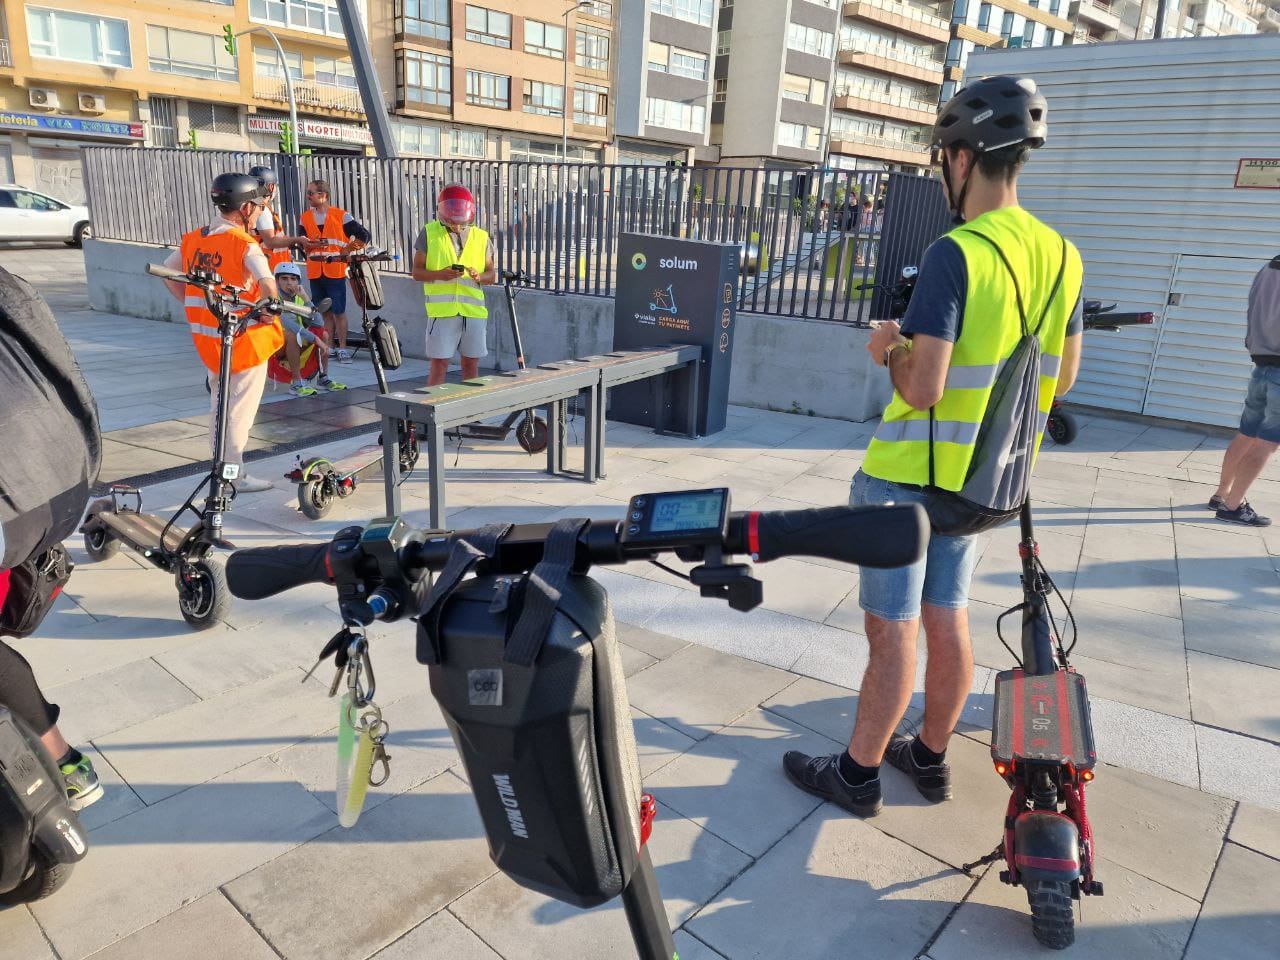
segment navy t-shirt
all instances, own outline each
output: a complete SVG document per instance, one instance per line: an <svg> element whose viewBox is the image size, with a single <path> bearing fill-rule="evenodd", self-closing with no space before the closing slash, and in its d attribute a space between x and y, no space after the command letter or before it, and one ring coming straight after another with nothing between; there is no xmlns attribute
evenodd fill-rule
<svg viewBox="0 0 1280 960"><path fill-rule="evenodd" d="M959 339L966 305L967 266L959 245L949 237L942 237L928 248L921 263L917 282L901 326L901 333L909 338L918 332L954 343ZM1078 299L1067 324L1067 337L1083 331L1083 299Z"/></svg>

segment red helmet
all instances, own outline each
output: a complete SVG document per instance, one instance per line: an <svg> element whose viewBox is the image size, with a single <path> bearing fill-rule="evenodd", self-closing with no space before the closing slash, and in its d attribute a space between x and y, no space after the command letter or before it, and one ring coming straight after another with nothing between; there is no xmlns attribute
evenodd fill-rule
<svg viewBox="0 0 1280 960"><path fill-rule="evenodd" d="M464 186L457 184L445 186L441 191L437 199L437 216L441 221L458 225L468 225L474 222L476 213L476 205L472 193Z"/></svg>

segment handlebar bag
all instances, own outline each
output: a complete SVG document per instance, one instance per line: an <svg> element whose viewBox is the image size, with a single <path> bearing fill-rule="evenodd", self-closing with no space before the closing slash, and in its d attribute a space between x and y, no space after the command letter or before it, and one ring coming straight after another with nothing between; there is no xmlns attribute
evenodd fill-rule
<svg viewBox="0 0 1280 960"><path fill-rule="evenodd" d="M378 316L373 322L372 331L372 337L379 354L380 362L385 369L394 371L401 367L403 360L397 332L393 324Z"/></svg>
<svg viewBox="0 0 1280 960"><path fill-rule="evenodd" d="M351 265L351 285L354 297L358 306L365 310L377 310L385 307L385 300L376 263L368 261L358 261Z"/></svg>
<svg viewBox="0 0 1280 960"><path fill-rule="evenodd" d="M0 636L23 638L34 632L41 623L70 577L74 564L61 544L55 544L47 550L7 570L0 571Z"/></svg>
<svg viewBox="0 0 1280 960"><path fill-rule="evenodd" d="M495 864L518 884L584 909L601 904L620 894L637 866L640 847L640 774L621 660L606 591L588 576L569 573L580 520L560 522L549 537L544 560L525 577L481 575L444 590L449 569L442 573L420 619L419 659L428 661L431 691L438 701L465 766ZM553 556L556 539L562 544L559 557Z"/></svg>

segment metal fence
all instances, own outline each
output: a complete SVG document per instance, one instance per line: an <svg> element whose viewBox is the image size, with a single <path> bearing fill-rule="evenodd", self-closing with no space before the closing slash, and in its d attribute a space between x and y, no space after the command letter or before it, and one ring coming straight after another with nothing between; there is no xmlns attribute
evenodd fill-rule
<svg viewBox="0 0 1280 960"><path fill-rule="evenodd" d="M414 238L434 212L434 199L442 185L462 182L477 196L480 223L492 235L500 268L522 271L548 292L606 296L613 295L618 237L627 232L662 234L742 246L744 267L739 310L858 322L872 317L873 287L882 248L899 250L894 260L916 257L943 228L928 211L942 202L937 181L903 174L864 171L645 166L540 162L365 158L95 146L85 150L85 180L96 238L174 245L183 233L207 223L212 214L204 188L217 173L266 163L278 171L282 218L295 232L305 183L313 179L328 180L334 202L370 228L376 244L401 257L391 272L409 273Z"/></svg>

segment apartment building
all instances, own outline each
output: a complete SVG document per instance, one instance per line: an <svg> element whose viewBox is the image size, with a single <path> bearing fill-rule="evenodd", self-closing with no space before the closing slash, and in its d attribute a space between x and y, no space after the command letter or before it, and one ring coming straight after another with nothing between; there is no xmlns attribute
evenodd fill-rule
<svg viewBox="0 0 1280 960"><path fill-rule="evenodd" d="M839 26L838 0L721 0L718 21L711 115L711 141L715 159L724 166L807 166L822 164L832 92L835 42Z"/></svg>

